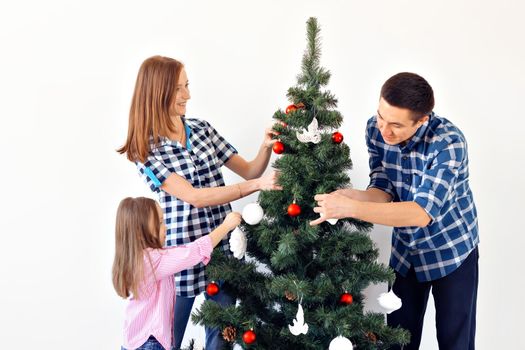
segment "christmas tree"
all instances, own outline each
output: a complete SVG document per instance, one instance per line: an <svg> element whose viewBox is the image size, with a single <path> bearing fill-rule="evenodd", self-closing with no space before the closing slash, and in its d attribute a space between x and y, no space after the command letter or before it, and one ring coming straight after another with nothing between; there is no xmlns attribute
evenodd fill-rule
<svg viewBox="0 0 525 350"><path fill-rule="evenodd" d="M264 218L260 221L245 209L241 235L246 237L249 260L228 258L216 251L207 269L209 280L224 281L222 288L238 301L235 306L224 308L207 300L193 316L193 322L221 329L228 350L236 343L244 349L277 350L297 349L306 350L351 349L350 341L357 349L385 349L394 344L407 344L409 336L405 330L386 327L383 313L363 312L364 297L362 292L370 283L393 282L394 272L384 265L377 263L378 251L368 234L371 224L350 218L310 227L310 221L319 218L313 211L315 194L326 193L351 185L347 172L352 166L349 148L343 141L343 135L336 131L344 121L341 113L336 110L337 98L326 89L331 73L320 66L320 30L315 17L307 21L307 48L303 57L301 73L297 76L297 85L288 90L287 96L292 104L284 111L279 110L273 116L278 122L274 128L279 134L273 151L282 155L272 165L280 172L279 181L284 190L261 192L258 203L264 212ZM215 283L210 283L208 293L215 293L219 289Z"/></svg>

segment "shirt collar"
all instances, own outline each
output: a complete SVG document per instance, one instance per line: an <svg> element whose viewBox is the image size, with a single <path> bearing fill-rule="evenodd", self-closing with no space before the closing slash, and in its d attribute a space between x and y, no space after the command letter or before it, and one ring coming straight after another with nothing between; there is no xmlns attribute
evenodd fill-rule
<svg viewBox="0 0 525 350"><path fill-rule="evenodd" d="M186 120L186 116L181 116L182 121L185 128L186 134L186 147L187 149L191 148L191 140L195 132L199 131L200 129L197 124L193 123L192 120ZM159 136L159 142L156 146L154 142L153 136L150 136L150 145L151 149L157 148L163 146L169 145L170 146L177 146L179 143L168 138L164 136Z"/></svg>

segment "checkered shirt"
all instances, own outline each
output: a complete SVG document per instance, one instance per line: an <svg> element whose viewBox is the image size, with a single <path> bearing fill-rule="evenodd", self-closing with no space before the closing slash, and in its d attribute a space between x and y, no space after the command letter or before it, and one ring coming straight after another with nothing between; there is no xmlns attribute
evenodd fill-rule
<svg viewBox="0 0 525 350"><path fill-rule="evenodd" d="M192 184L196 188L204 188L225 186L221 168L237 151L206 121L197 119L184 119L187 141L185 148L180 143L166 138L161 138L159 145L151 144L151 150L144 164L137 162L137 167L141 176L153 192L158 194L160 204L163 210L165 222L167 227L166 238L166 246L175 246L188 244L209 233L220 224L231 210L230 203L221 205L198 208L171 195L159 188L172 172L182 177ZM176 289L177 295L185 297L194 297L204 291L207 283L204 265L201 263L191 268L175 275ZM226 254L230 255L228 236L219 245Z"/></svg>
<svg viewBox="0 0 525 350"><path fill-rule="evenodd" d="M432 113L428 122L422 125L406 145L389 145L385 143L377 126L377 117L373 117L367 122L366 139L369 153L370 177L369 188L378 188L391 195L394 202L413 201L422 207L431 218L431 222L425 227L397 227L393 229L390 266L404 276L413 265L418 281L430 281L446 276L458 268L479 242L477 213L469 183L467 144L464 136L460 130L449 121Z"/></svg>

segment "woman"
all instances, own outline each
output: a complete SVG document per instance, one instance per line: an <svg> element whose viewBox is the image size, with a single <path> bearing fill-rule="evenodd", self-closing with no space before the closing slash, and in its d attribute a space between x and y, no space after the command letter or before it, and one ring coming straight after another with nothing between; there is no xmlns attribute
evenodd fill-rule
<svg viewBox="0 0 525 350"><path fill-rule="evenodd" d="M205 120L185 118L186 105L190 97L188 78L183 65L176 60L167 57L155 56L144 61L139 71L131 106L127 139L125 145L117 151L126 154L129 160L135 162L142 177L154 192L158 194L167 228L166 246L174 246L187 244L207 234L220 224L231 210L230 202L260 190L277 190L276 173L261 177L268 164L275 132L270 129L265 131L264 139L257 155L252 161L248 162ZM195 297L204 291L207 283L203 263L175 275L177 299L175 305L174 336L175 350L180 347ZM206 328L206 350L221 349L222 341L219 330ZM224 165L247 180L230 186L225 186L221 170ZM223 306L234 303L229 296L222 292L211 298ZM230 255L228 240L224 239L220 245L226 254Z"/></svg>

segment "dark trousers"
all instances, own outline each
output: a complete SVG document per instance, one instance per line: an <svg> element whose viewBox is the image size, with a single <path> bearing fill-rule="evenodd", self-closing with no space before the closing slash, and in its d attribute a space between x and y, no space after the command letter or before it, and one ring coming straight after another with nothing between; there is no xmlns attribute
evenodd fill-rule
<svg viewBox="0 0 525 350"><path fill-rule="evenodd" d="M184 335L195 299L195 297L183 297L177 296L174 308L174 349L179 350L183 341ZM206 339L205 346L205 350L217 350L222 349L224 342L221 334L222 330L215 328L205 327L205 335ZM206 300L212 300L224 307L233 305L235 302L228 294L221 290L217 295L211 297L206 294L205 295ZM222 287L223 281L218 281L220 287Z"/></svg>
<svg viewBox="0 0 525 350"><path fill-rule="evenodd" d="M413 266L405 278L396 272L396 279L392 287L394 292L402 301L402 308L386 316L388 325L394 327L399 326L411 332L411 343L401 348L407 350L419 349L424 317L430 290L432 290L435 304L437 337L440 350L475 350L476 306L478 282L478 248L476 247L464 261L460 267L449 275L434 281L426 282L418 282ZM397 346L390 349L392 350L402 349Z"/></svg>

